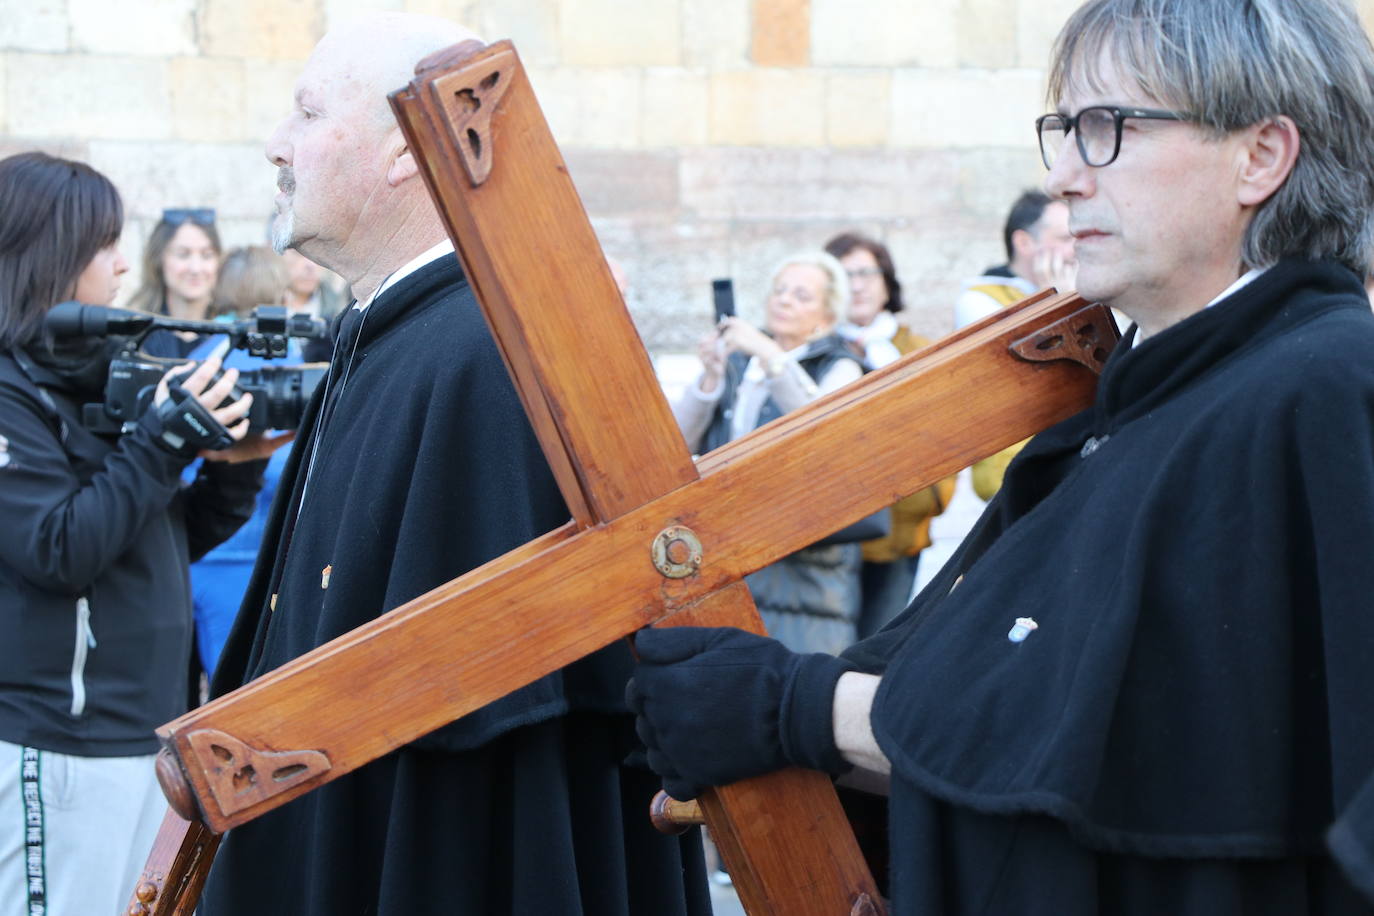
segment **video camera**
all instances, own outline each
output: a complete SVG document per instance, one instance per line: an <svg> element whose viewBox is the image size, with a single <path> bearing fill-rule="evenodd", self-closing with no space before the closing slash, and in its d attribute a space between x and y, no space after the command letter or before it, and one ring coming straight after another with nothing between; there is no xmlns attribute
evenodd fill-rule
<svg viewBox="0 0 1374 916"><path fill-rule="evenodd" d="M45 329L56 339L96 336L112 339L113 347L103 404L83 405L83 425L98 433L125 432L150 407L159 381L172 368L186 364L188 360L157 357L141 352L142 341L155 329L227 336L231 347L268 360L287 356L289 338L319 338L325 336L325 322L306 315L289 314L283 306L257 306L248 318L230 322L185 320L118 308L66 302L54 306L45 317ZM248 417L250 430L296 429L309 397L327 371L323 365L299 365L242 370L229 400L237 400L247 393L254 395Z"/></svg>

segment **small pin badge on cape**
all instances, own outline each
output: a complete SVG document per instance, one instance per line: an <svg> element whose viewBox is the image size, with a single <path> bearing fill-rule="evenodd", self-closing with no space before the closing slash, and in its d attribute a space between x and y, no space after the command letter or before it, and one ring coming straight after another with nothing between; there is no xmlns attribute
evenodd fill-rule
<svg viewBox="0 0 1374 916"><path fill-rule="evenodd" d="M321 589L328 589L332 570L332 564L323 568L321 576Z"/></svg>
<svg viewBox="0 0 1374 916"><path fill-rule="evenodd" d="M1033 618L1025 617L1016 618L1014 625L1009 632L1007 638L1014 643L1022 643L1032 632L1038 628L1038 624Z"/></svg>

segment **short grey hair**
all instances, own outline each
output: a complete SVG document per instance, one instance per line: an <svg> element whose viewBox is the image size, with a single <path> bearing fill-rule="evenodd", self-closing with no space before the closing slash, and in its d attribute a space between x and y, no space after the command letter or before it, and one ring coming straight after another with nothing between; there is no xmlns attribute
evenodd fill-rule
<svg viewBox="0 0 1374 916"><path fill-rule="evenodd" d="M1246 268L1265 267L1286 256L1335 259L1362 276L1368 272L1374 245L1374 50L1349 0L1089 0L1070 17L1053 46L1048 97L1053 108L1075 81L1095 91L1103 90L1101 64L1105 52L1119 72L1161 105L1189 113L1218 137L1284 114L1293 120L1302 139L1298 158L1286 183L1259 207L1245 234L1241 255Z"/></svg>
<svg viewBox="0 0 1374 916"><path fill-rule="evenodd" d="M842 321L847 313L851 295L847 272L836 258L822 250L802 250L794 253L778 262L769 276L768 295L772 294L773 286L779 275L786 267L794 265L804 265L817 267L825 273L829 279L824 305L833 321Z"/></svg>

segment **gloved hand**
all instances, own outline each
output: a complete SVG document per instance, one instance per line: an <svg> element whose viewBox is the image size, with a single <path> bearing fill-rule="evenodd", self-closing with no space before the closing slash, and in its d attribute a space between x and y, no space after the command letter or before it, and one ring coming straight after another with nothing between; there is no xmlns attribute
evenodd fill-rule
<svg viewBox="0 0 1374 916"><path fill-rule="evenodd" d="M627 703L636 716L636 728L647 749L648 765L663 777L665 790L675 799L694 799L705 786L722 785L793 765L839 774L849 769L834 743L832 710L835 685L842 674L855 668L850 663L823 653L804 655L793 653L776 641L733 628L672 627L639 631L634 640L639 659L634 676L627 686Z"/></svg>
<svg viewBox="0 0 1374 916"><path fill-rule="evenodd" d="M252 394L237 391L238 370L232 368L221 372L221 359L214 354L199 365L187 364L173 367L160 380L153 398L152 409L145 411L139 420L160 447L189 461L203 450L223 452L245 437L249 424L247 416L252 404Z"/></svg>
<svg viewBox="0 0 1374 916"><path fill-rule="evenodd" d="M156 433L159 444L173 453L186 458L194 458L202 449L221 450L231 447L235 440L229 429L217 420L206 406L181 385L173 384L168 387L168 397L154 409L160 429Z"/></svg>

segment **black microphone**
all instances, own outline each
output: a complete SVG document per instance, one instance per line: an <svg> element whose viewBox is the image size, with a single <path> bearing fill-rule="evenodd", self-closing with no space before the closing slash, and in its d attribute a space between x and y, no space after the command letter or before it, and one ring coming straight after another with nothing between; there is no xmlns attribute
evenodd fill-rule
<svg viewBox="0 0 1374 916"><path fill-rule="evenodd" d="M138 333L151 325L156 320L154 315L137 311L106 306L86 305L73 301L66 301L53 306L47 313L44 320L45 329L55 338L60 339L85 336L130 335Z"/></svg>

